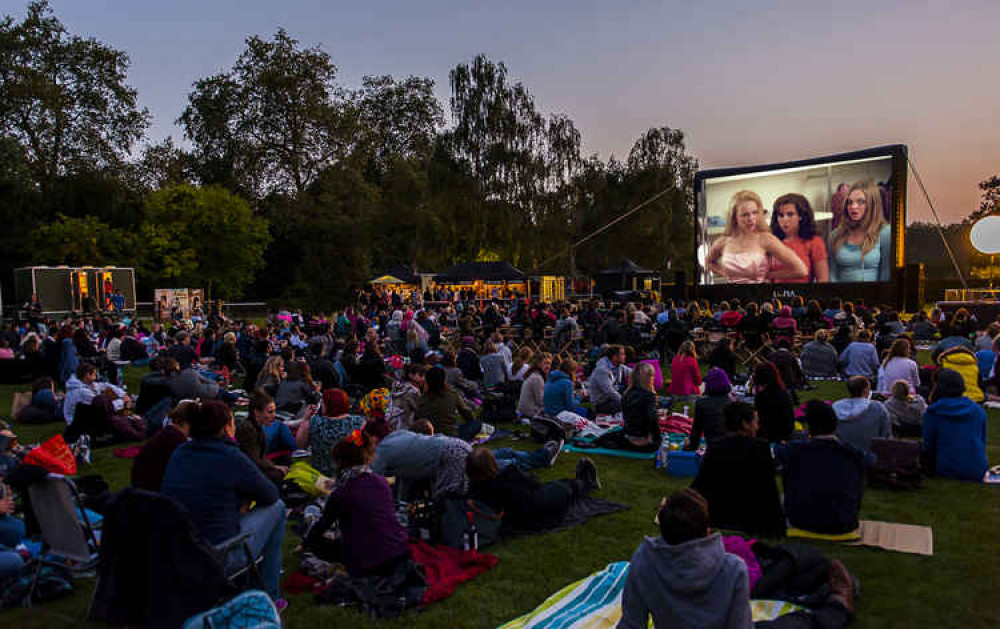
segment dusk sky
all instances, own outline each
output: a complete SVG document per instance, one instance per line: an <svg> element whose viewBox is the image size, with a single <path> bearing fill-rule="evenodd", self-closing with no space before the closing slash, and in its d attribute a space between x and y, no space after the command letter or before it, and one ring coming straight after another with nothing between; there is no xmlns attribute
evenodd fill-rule
<svg viewBox="0 0 1000 629"><path fill-rule="evenodd" d="M906 143L944 222L961 219L979 206L978 182L1000 172L1000 131L996 124L1000 90L997 72L1000 59L1000 2L993 0L874 2L737 1L689 3L559 1L449 2L438 0L391 2L377 0L343 3L315 0L175 0L171 2L51 0L54 12L72 33L95 37L131 55L130 81L153 116L150 139L183 135L175 124L194 80L230 68L252 33L268 38L281 26L306 46L319 45L330 54L346 87L357 87L363 75L428 76L437 81L437 93L447 111L449 69L479 53L506 63L512 77L526 84L542 113L567 113L582 132L585 152L624 158L637 136L651 126L667 125L685 131L689 150L707 168L790 160L893 143ZM930 212L911 176L908 209L909 220L930 220ZM22 17L26 3L0 0L1 13Z"/></svg>

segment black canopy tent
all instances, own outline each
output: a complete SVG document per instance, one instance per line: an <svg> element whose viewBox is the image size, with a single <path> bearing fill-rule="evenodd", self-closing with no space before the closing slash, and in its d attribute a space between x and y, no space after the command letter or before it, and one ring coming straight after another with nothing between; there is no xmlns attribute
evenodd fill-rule
<svg viewBox="0 0 1000 629"><path fill-rule="evenodd" d="M609 291L630 290L634 291L641 290L659 290L660 278L660 272L642 267L629 259L624 259L617 266L599 271L595 274L596 286L596 292L603 293Z"/></svg>
<svg viewBox="0 0 1000 629"><path fill-rule="evenodd" d="M460 289L473 289L479 298L489 298L491 294L491 287L501 286L512 292L516 291L519 296L527 295L529 288L529 277L517 268L506 262L462 262L439 274L434 279L435 283L442 286L449 286Z"/></svg>

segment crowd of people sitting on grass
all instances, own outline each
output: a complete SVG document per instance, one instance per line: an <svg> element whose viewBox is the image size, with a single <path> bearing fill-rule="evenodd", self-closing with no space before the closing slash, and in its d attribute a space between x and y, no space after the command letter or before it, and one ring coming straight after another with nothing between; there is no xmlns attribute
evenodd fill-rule
<svg viewBox="0 0 1000 629"><path fill-rule="evenodd" d="M262 586L281 609L285 604L278 584L290 497L320 497L320 512L303 532L303 549L323 561L343 564L352 579L383 578L414 567L399 506L466 497L486 505L517 530L547 530L558 526L573 503L602 487L593 460L582 458L573 478L543 483L531 471L552 466L571 437L576 446L650 454L669 447L660 422L674 413L691 420L684 449L705 455L691 489L671 497L659 512L662 539L648 540L637 550L625 595L623 626L644 626L649 613L663 626L696 595L677 585L670 557L684 553L725 563L709 616L746 618L746 591L740 589L739 567L719 557L709 526L777 539L794 530L832 538L857 531L866 471L878 463L877 440L920 438L923 469L944 478L981 481L987 469L985 401L1000 395L1000 321L976 321L967 311L919 313L907 320L892 309L806 302L647 304L528 304L516 301L404 299L401 293L365 291L352 307L328 316L279 311L261 325L222 317L147 327L136 319L98 318L26 321L0 329L0 372L8 383L31 383L31 394L15 417L24 424L65 422L65 439L78 453L108 441L144 441L132 464L132 486L167 496L186 509L200 534L212 545L247 532L252 553L261 558ZM16 548L26 533L11 491L0 482L0 575L17 574L25 558ZM541 439L540 447L488 449L497 425L524 423ZM842 565L830 571L833 614L842 625L853 610ZM822 379L843 380L844 399L799 405L798 394ZM25 452L12 429L0 432L0 476L8 476ZM126 365L149 365L137 392L127 391L120 373ZM647 593L659 580L673 595L653 603ZM916 363L918 347L931 350L931 364ZM232 552L223 561L235 565L244 559ZM747 626L741 621L703 626Z"/></svg>

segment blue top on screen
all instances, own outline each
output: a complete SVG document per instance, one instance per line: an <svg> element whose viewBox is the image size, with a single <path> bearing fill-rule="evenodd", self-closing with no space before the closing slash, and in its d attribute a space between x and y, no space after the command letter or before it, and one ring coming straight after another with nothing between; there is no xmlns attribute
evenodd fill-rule
<svg viewBox="0 0 1000 629"><path fill-rule="evenodd" d="M860 246L845 243L836 251L830 256L830 282L889 281L891 251L891 230L889 225L884 225L880 231L878 240L870 251L862 257Z"/></svg>

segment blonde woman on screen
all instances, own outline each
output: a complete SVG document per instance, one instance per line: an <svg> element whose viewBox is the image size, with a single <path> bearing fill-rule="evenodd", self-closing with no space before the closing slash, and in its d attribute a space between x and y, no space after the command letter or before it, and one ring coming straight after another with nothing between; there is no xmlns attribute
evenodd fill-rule
<svg viewBox="0 0 1000 629"><path fill-rule="evenodd" d="M891 258L891 229L884 219L881 193L873 181L855 183L849 190L845 204L839 211L843 217L831 236L830 259L830 280L836 282L889 281L889 266Z"/></svg>
<svg viewBox="0 0 1000 629"><path fill-rule="evenodd" d="M733 195L729 205L728 221L723 235L712 245L706 260L706 265L712 272L726 277L729 283L740 284L764 283L768 281L772 260L776 260L796 276L806 276L810 271L795 252L786 246L771 233L765 220L762 201L754 191L742 190Z"/></svg>

